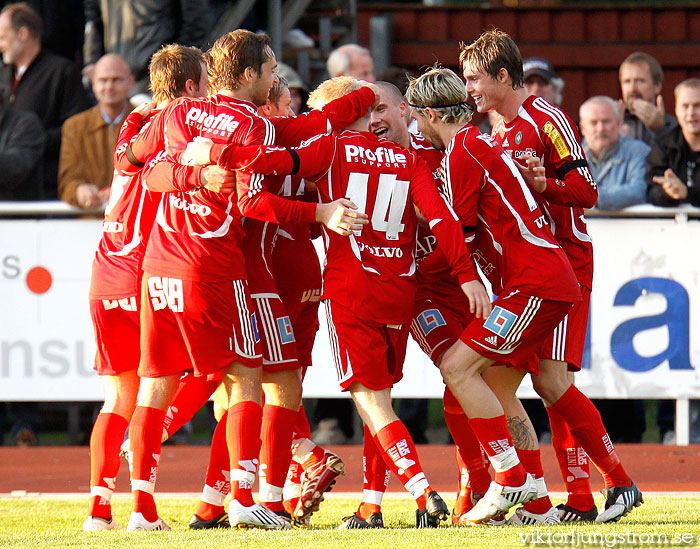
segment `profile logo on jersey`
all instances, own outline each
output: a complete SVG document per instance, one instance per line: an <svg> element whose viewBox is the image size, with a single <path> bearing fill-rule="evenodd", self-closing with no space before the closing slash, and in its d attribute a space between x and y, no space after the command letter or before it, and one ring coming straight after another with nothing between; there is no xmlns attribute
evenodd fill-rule
<svg viewBox="0 0 700 549"><path fill-rule="evenodd" d="M542 129L543 132L549 137L551 141L558 153L561 158L564 158L570 155L570 152L565 140L560 133L554 126L551 122L546 122Z"/></svg>
<svg viewBox="0 0 700 549"><path fill-rule="evenodd" d="M427 335L436 328L446 325L446 322L438 309L429 309L420 313L417 319L421 329L424 334Z"/></svg>
<svg viewBox="0 0 700 549"><path fill-rule="evenodd" d="M185 123L200 130L204 129L209 130L207 133L213 135L229 136L237 128L239 124L232 115L222 114L215 116L204 111L196 107L192 107L187 111Z"/></svg>
<svg viewBox="0 0 700 549"><path fill-rule="evenodd" d="M484 323L484 327L498 336L505 338L519 316L499 306L495 306L490 315Z"/></svg>
<svg viewBox="0 0 700 549"><path fill-rule="evenodd" d="M291 343L295 341L295 339L291 322L289 316L284 316L276 319L280 338L283 344Z"/></svg>
<svg viewBox="0 0 700 549"><path fill-rule="evenodd" d="M364 164L391 165L389 164L400 165L406 165L406 156L390 148L383 147L379 147L373 150L357 145L345 144L345 157L347 162L356 162Z"/></svg>
<svg viewBox="0 0 700 549"><path fill-rule="evenodd" d="M519 130L516 135L515 140L516 145L518 145L521 143L522 139L522 134Z"/></svg>

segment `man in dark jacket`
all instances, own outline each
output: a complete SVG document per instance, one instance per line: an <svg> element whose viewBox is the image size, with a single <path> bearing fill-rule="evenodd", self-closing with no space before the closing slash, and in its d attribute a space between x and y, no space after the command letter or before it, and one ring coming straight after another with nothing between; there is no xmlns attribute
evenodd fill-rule
<svg viewBox="0 0 700 549"><path fill-rule="evenodd" d="M675 110L679 126L656 138L647 160L646 178L647 182L647 201L658 206L676 206L686 202L700 207L700 132L700 78L690 78L680 83L674 90L675 100Z"/></svg>
<svg viewBox="0 0 700 549"><path fill-rule="evenodd" d="M43 198L57 198L57 174L61 135L61 125L69 117L90 107L90 102L84 89L78 68L66 59L41 49L42 22L39 16L25 3L6 5L0 13L0 49L5 65L0 72L0 83L10 90L10 100L16 111L33 111L45 127L47 137L44 158Z"/></svg>
<svg viewBox="0 0 700 549"><path fill-rule="evenodd" d="M41 191L42 160L46 136L42 124L33 112L15 112L6 102L3 93L0 97L0 200L39 200Z"/></svg>
<svg viewBox="0 0 700 549"><path fill-rule="evenodd" d="M210 26L208 0L85 0L85 35L83 55L85 66L84 73L91 78L91 70L98 59L107 53L117 53L129 63L136 82L132 94L148 92L148 65L151 55L164 44L177 43L187 46L201 47L204 43Z"/></svg>

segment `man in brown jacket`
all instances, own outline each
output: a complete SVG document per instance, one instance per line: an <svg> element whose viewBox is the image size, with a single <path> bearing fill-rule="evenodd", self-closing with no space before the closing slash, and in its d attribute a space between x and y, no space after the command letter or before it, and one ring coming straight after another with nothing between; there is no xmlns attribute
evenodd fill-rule
<svg viewBox="0 0 700 549"><path fill-rule="evenodd" d="M123 58L114 54L107 54L97 62L92 81L93 91L98 103L95 107L70 117L63 125L59 167L58 187L60 198L67 203L86 209L99 207L106 201L112 179L113 167L113 152L122 122L131 109L128 99L130 91L134 83L129 66Z"/></svg>

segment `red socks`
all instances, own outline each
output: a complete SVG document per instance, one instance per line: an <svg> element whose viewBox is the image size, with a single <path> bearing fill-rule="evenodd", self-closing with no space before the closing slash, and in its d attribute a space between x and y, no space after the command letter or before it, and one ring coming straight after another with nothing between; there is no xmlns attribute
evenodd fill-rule
<svg viewBox="0 0 700 549"><path fill-rule="evenodd" d="M565 421L557 410L551 407L547 407L552 436L552 443L568 494L566 505L582 511L586 511L592 508L595 503L591 491L590 483L589 460L583 448L579 446Z"/></svg>
<svg viewBox="0 0 700 549"><path fill-rule="evenodd" d="M131 440L133 470L131 477L132 490L134 497L134 511L142 513L145 519L151 522L155 521L158 517L153 495L157 476L158 466L161 450L161 439L165 412L151 407L137 406L131 420L129 431L129 436Z"/></svg>
<svg viewBox="0 0 700 549"><path fill-rule="evenodd" d="M112 515L110 502L120 465L119 451L129 422L120 415L112 413L100 413L97 417L90 438L90 466L91 486L89 512L90 516L110 519Z"/></svg>
<svg viewBox="0 0 700 549"><path fill-rule="evenodd" d="M631 480L623 468L602 422L599 412L587 397L572 385L553 406L566 422L575 438L582 446L602 475L606 487L617 486L631 486Z"/></svg>
<svg viewBox="0 0 700 549"><path fill-rule="evenodd" d="M363 490L363 500L359 507L357 514L360 518L368 519L371 514L380 512L383 498L389 483L391 472L385 463L380 450L377 446L372 436L368 427L364 426L363 471L364 477Z"/></svg>
<svg viewBox="0 0 700 549"><path fill-rule="evenodd" d="M227 420L227 438L229 453L231 492L234 499L244 506L250 506L254 504L252 489L256 476L261 445L262 407L253 401L243 401L229 408Z"/></svg>
<svg viewBox="0 0 700 549"><path fill-rule="evenodd" d="M488 471L489 462L484 453L470 425L469 420L456 399L446 386L443 402L446 424L457 447L458 464L461 476L461 468L466 468L468 472L469 483L473 492L482 494L486 492L491 481L491 477Z"/></svg>
<svg viewBox="0 0 700 549"><path fill-rule="evenodd" d="M503 486L521 486L526 482L527 474L518 457L506 424L505 415L491 418L477 418L469 419L469 423L474 433L488 457L495 470L495 482Z"/></svg>
<svg viewBox="0 0 700 549"><path fill-rule="evenodd" d="M206 474L205 484L201 498L195 514L203 520L211 520L224 512L224 500L230 492L230 483L227 479L229 471L229 456L226 437L228 412L225 412L218 424L214 432L211 445L209 461Z"/></svg>
<svg viewBox="0 0 700 549"><path fill-rule="evenodd" d="M431 490L430 486L421 467L415 446L409 433L401 421L397 420L378 431L374 437L375 443L380 450L384 461L416 500L420 511L425 508L426 496Z"/></svg>
<svg viewBox="0 0 700 549"><path fill-rule="evenodd" d="M208 400L212 394L221 383L221 380L208 381L206 376L196 376L189 374L180 380L179 386L167 411L163 427L169 437L175 433L197 413Z"/></svg>
<svg viewBox="0 0 700 549"><path fill-rule="evenodd" d="M297 411L277 406L267 404L263 407L261 436L262 442L260 457L259 490L261 502L272 511L283 511L282 493L292 453L291 446L294 427L298 415Z"/></svg>
<svg viewBox="0 0 700 549"><path fill-rule="evenodd" d="M538 491L543 484L543 480L544 475L541 460L540 450L525 450L517 449L517 453L521 463L527 472L531 474L536 479L542 479L538 483ZM552 508L552 504L547 492L543 494L538 493L538 499L525 503L523 506L526 511L536 514L544 514Z"/></svg>
<svg viewBox="0 0 700 549"><path fill-rule="evenodd" d="M296 420L294 426L294 438L310 438L311 434L310 427L303 404L302 406L301 404L297 413Z"/></svg>

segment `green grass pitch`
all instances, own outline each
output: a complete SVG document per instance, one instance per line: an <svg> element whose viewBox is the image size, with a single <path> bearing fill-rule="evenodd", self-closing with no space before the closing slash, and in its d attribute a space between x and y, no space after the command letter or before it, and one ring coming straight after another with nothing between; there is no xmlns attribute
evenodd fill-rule
<svg viewBox="0 0 700 549"><path fill-rule="evenodd" d="M383 530L339 531L335 529L341 518L353 512L360 499L331 495L313 517L313 529L278 531L241 530L189 531L188 522L197 501L194 497L157 497L160 514L173 530L169 532L151 532L129 533L123 530L97 533L83 533L81 527L87 508L87 497L43 497L0 498L0 547L7 547L163 547L172 548L241 547L326 548L337 547L379 547L383 549L413 547L477 547L482 548L525 547L691 547L700 545L700 496L647 496L645 504L617 523L602 525L579 525L569 524L550 527L492 527L469 528L443 527L433 530L415 530L414 503L408 498L389 495L384 500L383 511L387 528ZM128 519L130 498L115 495L113 506L118 521L124 526Z"/></svg>

